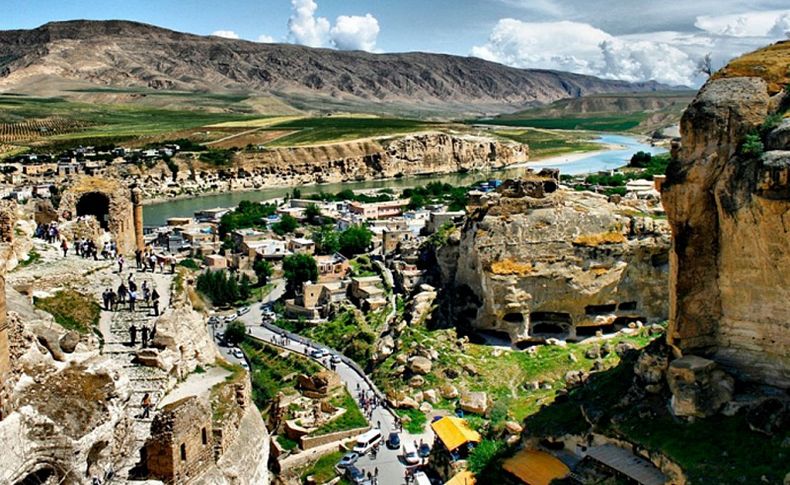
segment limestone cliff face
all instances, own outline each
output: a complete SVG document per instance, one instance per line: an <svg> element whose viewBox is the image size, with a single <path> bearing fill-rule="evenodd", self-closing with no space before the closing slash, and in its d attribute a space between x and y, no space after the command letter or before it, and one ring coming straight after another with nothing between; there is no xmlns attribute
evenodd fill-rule
<svg viewBox="0 0 790 485"><path fill-rule="evenodd" d="M476 210L468 219L455 245L452 240L440 253L439 261L445 281L466 297L455 300L468 302L463 308L456 304L455 313L458 318L469 320L474 328L506 333L512 341L540 341L548 337L572 338L636 319L658 321L667 318L667 253L670 243L667 222L650 218L636 209L637 200L615 205L599 195L561 190L540 198L503 196ZM449 265L445 252L458 255L454 266Z"/></svg>
<svg viewBox="0 0 790 485"><path fill-rule="evenodd" d="M189 194L213 191L248 190L274 186L297 186L305 184L330 183L430 174L497 169L528 160L528 146L520 144L473 136L459 136L442 133L422 133L402 137L377 139L313 146L273 149L257 152L244 152L236 155L233 166L220 168L207 165L194 160L181 158L176 181L169 187L165 184L171 181L172 175L163 164L152 170L130 174L142 188L146 197Z"/></svg>
<svg viewBox="0 0 790 485"><path fill-rule="evenodd" d="M786 123L769 133L764 124L769 115L786 111L788 96L782 88L789 83L787 68L790 63L790 42L784 42L753 53L735 61L706 84L684 114L681 125L682 145L675 151L664 192L664 202L674 238L671 254L670 324L669 339L681 352L710 356L741 377L790 388L790 272L790 147ZM750 133L755 141L761 134L769 150L763 154L744 145Z"/></svg>

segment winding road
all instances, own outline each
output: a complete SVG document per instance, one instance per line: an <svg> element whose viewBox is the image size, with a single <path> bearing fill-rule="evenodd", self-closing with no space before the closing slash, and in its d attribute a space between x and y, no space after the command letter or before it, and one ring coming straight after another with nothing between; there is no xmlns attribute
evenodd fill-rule
<svg viewBox="0 0 790 485"><path fill-rule="evenodd" d="M358 366L334 350L304 337L292 334L271 324L262 325L262 304L273 303L281 298L285 292L285 280L275 280L273 289L261 302L251 306L249 312L239 317L248 329L248 334L255 338L299 354L306 355L324 367L326 359L315 359L310 356L311 351L321 348L333 354L341 355L341 362L336 365L335 371L352 396L356 398L360 390L369 394L374 393L383 398L381 393ZM369 454L360 458L355 465L364 472L373 472L377 469L379 473L379 483L384 485L405 483L404 477L406 468L400 457L400 450L389 450L383 443L375 459ZM373 427L379 426L385 439L391 431L395 430L395 414L384 405L374 408L370 422ZM401 440L424 441L433 444L433 433L428 425L425 432L416 436L405 431L401 434ZM232 363L241 361L232 356L228 347L219 347L223 356ZM286 334L290 339L287 345L273 343L275 337L280 338ZM224 331L224 324L216 328L216 332Z"/></svg>

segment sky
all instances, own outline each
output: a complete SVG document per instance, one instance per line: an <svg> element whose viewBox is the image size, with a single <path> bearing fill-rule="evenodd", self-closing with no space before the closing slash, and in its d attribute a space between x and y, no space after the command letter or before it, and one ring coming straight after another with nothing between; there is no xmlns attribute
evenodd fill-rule
<svg viewBox="0 0 790 485"><path fill-rule="evenodd" d="M790 38L790 0L376 0L0 0L0 30L34 28L50 21L78 19L119 19L140 21L179 31L265 42L286 42L334 49L385 52L423 51L478 57L516 67L555 69L630 81L656 80L667 84L697 86L705 79L697 70L699 60L709 53L715 67L722 67L730 58L778 40Z"/></svg>

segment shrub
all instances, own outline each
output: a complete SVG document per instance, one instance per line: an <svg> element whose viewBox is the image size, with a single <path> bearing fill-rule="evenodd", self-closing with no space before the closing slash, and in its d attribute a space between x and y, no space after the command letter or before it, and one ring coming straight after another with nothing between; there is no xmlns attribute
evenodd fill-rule
<svg viewBox="0 0 790 485"><path fill-rule="evenodd" d="M179 262L179 266L180 266L193 270L197 270L199 269L199 265L194 259L190 258L187 258Z"/></svg>
<svg viewBox="0 0 790 485"><path fill-rule="evenodd" d="M298 227L298 221L293 217L287 214L284 214L279 222L272 225L272 230L277 234L282 236L288 233L293 233Z"/></svg>
<svg viewBox="0 0 790 485"><path fill-rule="evenodd" d="M220 271L206 271L198 276L196 285L198 290L209 298L214 305L223 306L229 305L240 299L241 295L239 284L234 277L228 275L227 271L222 270Z"/></svg>
<svg viewBox="0 0 790 485"><path fill-rule="evenodd" d="M756 133L751 133L746 135L740 149L741 155L749 159L758 159L764 154L764 146L761 137Z"/></svg>
<svg viewBox="0 0 790 485"><path fill-rule="evenodd" d="M305 254L294 254L283 259L283 270L285 278L291 291L296 291L301 288L303 283L309 281L317 282L318 276L318 270L316 261L311 255Z"/></svg>
<svg viewBox="0 0 790 485"><path fill-rule="evenodd" d="M245 340L246 334L246 326L240 321L236 320L229 323L227 326L225 333L225 337L227 341L233 344L238 344Z"/></svg>
<svg viewBox="0 0 790 485"><path fill-rule="evenodd" d="M503 452L504 447L502 442L487 439L480 442L470 453L468 461L470 471L475 474L481 474L494 465Z"/></svg>
<svg viewBox="0 0 790 485"><path fill-rule="evenodd" d="M339 239L339 248L341 253L347 257L349 257L366 252L371 242L373 234L368 228L362 225L352 225L340 234Z"/></svg>

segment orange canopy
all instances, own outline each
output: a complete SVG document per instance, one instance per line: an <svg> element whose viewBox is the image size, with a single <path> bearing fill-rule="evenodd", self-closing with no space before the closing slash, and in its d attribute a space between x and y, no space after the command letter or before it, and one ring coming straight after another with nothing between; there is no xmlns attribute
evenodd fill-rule
<svg viewBox="0 0 790 485"><path fill-rule="evenodd" d="M470 428L465 420L454 416L446 416L430 424L433 430L448 450L452 451L469 442L479 443L482 440L480 434Z"/></svg>
<svg viewBox="0 0 790 485"><path fill-rule="evenodd" d="M475 485L476 481L473 473L465 470L460 472L453 476L450 480L445 483L445 485Z"/></svg>
<svg viewBox="0 0 790 485"><path fill-rule="evenodd" d="M503 468L527 485L549 485L552 480L562 478L568 475L570 471L568 467L558 459L550 454L536 450L523 450L504 462Z"/></svg>

